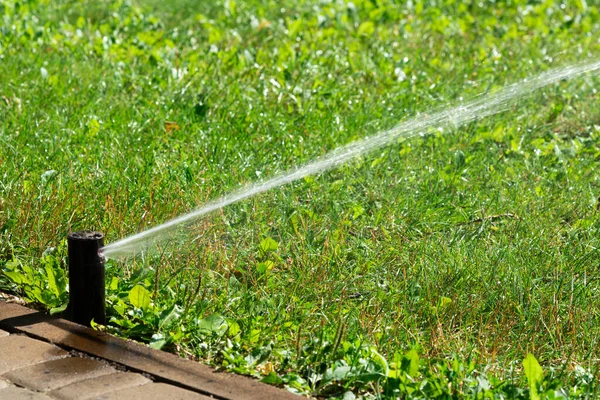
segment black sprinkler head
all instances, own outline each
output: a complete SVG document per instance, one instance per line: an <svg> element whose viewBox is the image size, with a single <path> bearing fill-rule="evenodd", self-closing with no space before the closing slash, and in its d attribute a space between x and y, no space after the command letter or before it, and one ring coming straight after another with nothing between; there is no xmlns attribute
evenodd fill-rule
<svg viewBox="0 0 600 400"><path fill-rule="evenodd" d="M67 318L74 322L84 325L89 326L92 320L96 323L105 325L106 321L105 310L105 271L104 260L100 251L104 245L103 241L104 236L101 232L87 231L71 232L68 236L69 289L70 297L67 312Z"/></svg>

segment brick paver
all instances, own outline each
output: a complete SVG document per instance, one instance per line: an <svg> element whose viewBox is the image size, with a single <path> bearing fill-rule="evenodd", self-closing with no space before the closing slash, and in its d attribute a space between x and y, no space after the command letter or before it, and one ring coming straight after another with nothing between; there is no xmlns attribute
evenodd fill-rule
<svg viewBox="0 0 600 400"><path fill-rule="evenodd" d="M136 400L167 400L204 400L215 397L224 400L293 400L299 397L284 390L244 377L226 373L219 373L204 365L130 341L120 339L103 332L97 331L16 304L0 302L0 328L13 333L6 335L0 330L0 399L65 400L77 399ZM118 372L103 362L88 358L93 356L129 371L139 371L149 378L129 372ZM72 356L57 346L89 356ZM151 383L152 379L163 383Z"/></svg>
<svg viewBox="0 0 600 400"><path fill-rule="evenodd" d="M116 372L115 369L101 362L87 358L72 357L68 358L50 361L34 365L11 371L3 375L4 378L20 386L39 391L47 391L88 379Z"/></svg>
<svg viewBox="0 0 600 400"><path fill-rule="evenodd" d="M32 391L27 389L17 387L13 385L11 385L5 388L0 389L0 399L13 400L51 400L51 398L41 393Z"/></svg>
<svg viewBox="0 0 600 400"><path fill-rule="evenodd" d="M13 370L50 360L67 357L68 353L54 345L50 344L23 336L14 334L0 338L0 374Z"/></svg>
<svg viewBox="0 0 600 400"><path fill-rule="evenodd" d="M84 380L76 383L59 388L48 393L51 397L63 400L82 400L96 398L101 395L128 388L139 386L152 382L140 374L121 372L105 375L91 379Z"/></svg>
<svg viewBox="0 0 600 400"><path fill-rule="evenodd" d="M124 399L131 400L163 400L167 399L172 400L208 400L212 398L204 396L197 393L182 389L175 386L159 383L152 383L145 385L127 389L100 396L96 399L101 400L120 400Z"/></svg>

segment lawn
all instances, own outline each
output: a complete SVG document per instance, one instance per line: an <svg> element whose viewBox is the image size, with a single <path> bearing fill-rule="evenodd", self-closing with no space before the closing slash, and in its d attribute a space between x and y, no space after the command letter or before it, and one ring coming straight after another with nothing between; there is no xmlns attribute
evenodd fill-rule
<svg viewBox="0 0 600 400"><path fill-rule="evenodd" d="M595 398L600 374L600 107L597 72L551 85L512 102L500 113L456 128L436 127L357 158L340 167L228 206L178 230L169 240L139 255L107 260L107 326L96 327L226 370L249 375L305 395L345 398ZM242 1L142 0L100 1L0 0L0 287L58 314L67 303L66 234L89 228L105 232L107 244L163 223L244 185L263 180L319 157L336 148L421 116L555 68L600 57L600 13L596 0L417 0L395 3L388 1Z"/></svg>

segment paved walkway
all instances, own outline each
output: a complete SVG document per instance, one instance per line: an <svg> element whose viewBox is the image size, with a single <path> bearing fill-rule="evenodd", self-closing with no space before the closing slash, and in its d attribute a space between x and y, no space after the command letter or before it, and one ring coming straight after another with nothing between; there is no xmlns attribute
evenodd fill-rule
<svg viewBox="0 0 600 400"><path fill-rule="evenodd" d="M213 398L224 399L299 399L289 392L240 376L217 372L196 362L185 360L171 354L155 350L131 341L127 341L17 305L0 301L0 399L16 399L47 400L51 399L78 400L88 399L167 400L199 400Z"/></svg>

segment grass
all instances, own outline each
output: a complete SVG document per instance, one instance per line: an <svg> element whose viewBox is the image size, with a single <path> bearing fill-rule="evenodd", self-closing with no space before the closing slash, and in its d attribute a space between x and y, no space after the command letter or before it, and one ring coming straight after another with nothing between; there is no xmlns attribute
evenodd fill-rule
<svg viewBox="0 0 600 400"><path fill-rule="evenodd" d="M234 372L248 374L300 393L328 397L516 398L594 397L597 390L600 313L599 283L600 107L597 76L591 75L549 87L514 103L507 111L450 132L435 130L360 158L343 167L236 204L203 219L157 251L134 259L108 261L107 289L109 324L100 328ZM418 1L402 4L385 1L216 2L210 5L186 0L88 1L0 0L0 268L0 286L58 312L67 300L65 236L71 230L98 229L113 241L166 221L239 186L280 172L423 112L494 90L551 68L600 55L600 14L592 1Z"/></svg>

